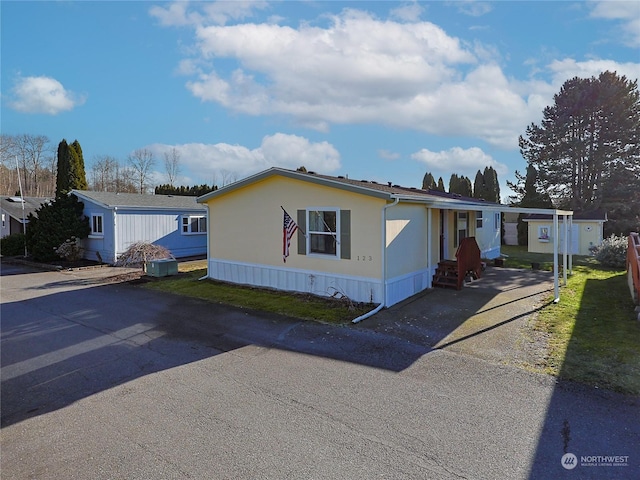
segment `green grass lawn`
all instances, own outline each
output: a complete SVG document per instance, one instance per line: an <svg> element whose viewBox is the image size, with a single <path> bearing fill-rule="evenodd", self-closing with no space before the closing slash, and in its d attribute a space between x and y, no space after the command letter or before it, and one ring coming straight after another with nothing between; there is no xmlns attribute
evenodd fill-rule
<svg viewBox="0 0 640 480"><path fill-rule="evenodd" d="M550 304L539 313L535 328L549 334L549 345L544 372L566 379L615 390L625 393L640 395L640 322L635 320L633 304L629 292L625 271L602 267L593 257L574 256L573 274L568 277L567 285L561 288L559 304ZM502 252L508 255L504 266L518 268L531 268L530 262L538 261L550 268L553 260L553 254L538 254L526 252L526 247L503 247Z"/></svg>
<svg viewBox="0 0 640 480"><path fill-rule="evenodd" d="M168 277L145 284L147 288L169 292L223 304L245 308L263 312L269 312L305 320L310 320L329 323L344 324L361 315L373 309L374 305L353 304L346 299L334 299L302 294L297 294L259 288L229 284L208 279L198 280L206 274L206 268L197 269L198 265L191 264L184 267L179 265L180 276Z"/></svg>
<svg viewBox="0 0 640 480"><path fill-rule="evenodd" d="M500 250L504 257L504 266L511 268L531 268L531 263L534 262L540 263L541 269L551 271L553 266L553 254L535 253L527 252L527 246L506 246L502 245ZM595 267L600 266L593 256L585 256L573 255L573 266L591 266ZM562 266L562 257L560 254L559 259L559 265Z"/></svg>

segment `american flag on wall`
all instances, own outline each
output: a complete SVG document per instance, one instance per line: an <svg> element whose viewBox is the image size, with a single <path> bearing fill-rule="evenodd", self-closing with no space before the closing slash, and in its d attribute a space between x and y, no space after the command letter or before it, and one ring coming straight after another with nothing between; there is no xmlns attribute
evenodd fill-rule
<svg viewBox="0 0 640 480"><path fill-rule="evenodd" d="M298 228L298 226L296 223L289 215L283 207L282 208L284 213L283 228L283 260L286 264L286 259L289 255L290 240Z"/></svg>

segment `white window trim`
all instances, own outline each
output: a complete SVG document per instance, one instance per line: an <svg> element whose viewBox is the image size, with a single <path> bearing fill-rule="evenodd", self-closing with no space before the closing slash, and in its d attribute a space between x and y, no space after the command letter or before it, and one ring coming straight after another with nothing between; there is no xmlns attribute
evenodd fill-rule
<svg viewBox="0 0 640 480"><path fill-rule="evenodd" d="M91 232L88 238L104 238L104 226L105 228L104 219L104 215L101 213L90 213L90 222ZM101 232L95 232L94 229L94 219L96 218L100 218L100 222L102 230Z"/></svg>
<svg viewBox="0 0 640 480"><path fill-rule="evenodd" d="M181 215L180 226L179 225L181 235L186 235L184 236L193 235L206 235L207 231L192 232L191 229L192 220L197 218L198 219L205 219L205 229L209 228L206 219L207 215L194 215L184 214L186 215ZM187 221L187 226L189 231L185 232L183 227L185 226L184 222L185 218ZM200 222L197 223L200 224Z"/></svg>
<svg viewBox="0 0 640 480"><path fill-rule="evenodd" d="M340 215L340 208L334 207L308 207L306 210L306 223L307 229L306 234L306 255L311 257L334 260L340 260L341 258L340 234L341 236L340 225L341 220ZM311 231L310 226L311 222L310 215L316 211L331 211L336 213L336 231L334 231L336 243L336 251L335 255L331 254L326 254L311 252Z"/></svg>

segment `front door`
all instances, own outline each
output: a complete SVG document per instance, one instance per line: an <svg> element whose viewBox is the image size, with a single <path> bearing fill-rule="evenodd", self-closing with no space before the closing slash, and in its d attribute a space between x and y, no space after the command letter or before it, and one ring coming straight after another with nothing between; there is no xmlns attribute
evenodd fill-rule
<svg viewBox="0 0 640 480"><path fill-rule="evenodd" d="M468 212L456 212L456 247L460 245L461 241L468 236Z"/></svg>
<svg viewBox="0 0 640 480"><path fill-rule="evenodd" d="M448 259L448 241L449 237L448 232L448 215L449 211L445 210L440 210L440 260Z"/></svg>

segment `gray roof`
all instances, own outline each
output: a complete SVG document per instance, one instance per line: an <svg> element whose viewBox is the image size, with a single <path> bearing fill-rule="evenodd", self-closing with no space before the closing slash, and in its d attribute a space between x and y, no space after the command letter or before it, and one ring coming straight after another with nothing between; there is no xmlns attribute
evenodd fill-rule
<svg viewBox="0 0 640 480"><path fill-rule="evenodd" d="M394 196L401 196L407 200L413 199L417 201L424 200L436 201L440 199L447 201L464 202L468 204L477 204L477 209L481 209L483 205L488 206L497 204L479 199L464 197L460 195L432 190L424 190L412 187L405 187L391 183L382 183L366 180L351 179L344 176L332 176L324 175L313 172L302 172L274 167L199 197L198 201L203 203L210 199L273 175L278 175L347 190L365 195L388 199Z"/></svg>
<svg viewBox="0 0 640 480"><path fill-rule="evenodd" d="M607 214L606 210L590 210L588 211L575 211L573 217L573 221L608 221ZM530 220L548 220L552 219L552 215L538 214L527 215L524 219L525 221Z"/></svg>
<svg viewBox="0 0 640 480"><path fill-rule="evenodd" d="M316 184L345 190L360 194L384 199L388 201L398 200L409 203L414 202L427 204L435 208L476 210L517 213L540 213L567 216L573 215L572 211L553 209L532 208L516 207L463 196L434 190L426 190L410 187L404 187L390 183L378 183L373 181L352 179L342 176L330 176L318 174L314 172L301 172L277 167L273 167L226 186L198 197L197 202L206 203L210 200L246 186L276 175Z"/></svg>
<svg viewBox="0 0 640 480"><path fill-rule="evenodd" d="M140 194L88 191L73 190L70 192L76 195L82 201L89 201L98 204L103 207L110 208L116 207L121 208L146 209L175 210L199 210L206 211L206 208L196 202L196 196L162 195Z"/></svg>
<svg viewBox="0 0 640 480"><path fill-rule="evenodd" d="M21 221L23 217L23 213L22 202L20 201L20 197L14 197L2 196L0 198L0 202L2 210L8 213L12 217L19 221ZM28 217L29 213L34 213L41 205L52 200L51 198L43 197L24 197L24 218Z"/></svg>

